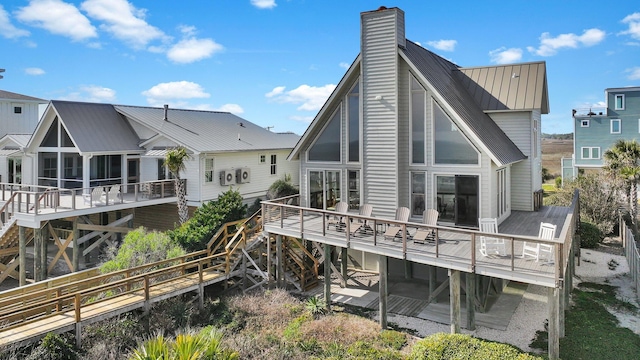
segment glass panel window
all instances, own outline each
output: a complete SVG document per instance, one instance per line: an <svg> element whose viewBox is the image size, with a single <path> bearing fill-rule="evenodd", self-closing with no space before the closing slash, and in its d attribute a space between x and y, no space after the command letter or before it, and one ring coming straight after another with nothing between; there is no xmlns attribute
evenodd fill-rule
<svg viewBox="0 0 640 360"><path fill-rule="evenodd" d="M507 185L506 183L507 179L506 173L506 168L502 168L497 170L497 209L498 217L502 216L506 212L507 208Z"/></svg>
<svg viewBox="0 0 640 360"><path fill-rule="evenodd" d="M452 176L437 176L436 179L437 205L437 209L439 212L439 221L454 222L455 218L454 214L455 206L455 178Z"/></svg>
<svg viewBox="0 0 640 360"><path fill-rule="evenodd" d="M208 183L213 182L214 178L213 176L214 172L214 159L212 158L205 158L204 172L205 174L205 182Z"/></svg>
<svg viewBox="0 0 640 360"><path fill-rule="evenodd" d="M340 130L341 122L340 109L338 109L332 118L311 147L308 152L308 161L315 161L338 162L341 160L341 134Z"/></svg>
<svg viewBox="0 0 640 360"><path fill-rule="evenodd" d="M600 157L600 148L598 147L583 147L581 148L582 158L585 159L599 159Z"/></svg>
<svg viewBox="0 0 640 360"><path fill-rule="evenodd" d="M262 164L266 163L266 155L260 155L259 162Z"/></svg>
<svg viewBox="0 0 640 360"><path fill-rule="evenodd" d="M166 169L164 165L164 159L157 159L157 166L158 180L164 180L167 178Z"/></svg>
<svg viewBox="0 0 640 360"><path fill-rule="evenodd" d="M360 205L360 170L348 170L348 175L349 209L359 209Z"/></svg>
<svg viewBox="0 0 640 360"><path fill-rule="evenodd" d="M619 119L611 119L610 124L610 132L613 134L619 134L621 131L621 120Z"/></svg>
<svg viewBox="0 0 640 360"><path fill-rule="evenodd" d="M426 184L424 172L411 172L411 210L412 208L411 216L422 216L425 209L425 197L426 191L425 184Z"/></svg>
<svg viewBox="0 0 640 360"><path fill-rule="evenodd" d="M624 110L625 108L625 95L623 94L616 94L615 97L615 110Z"/></svg>
<svg viewBox="0 0 640 360"><path fill-rule="evenodd" d="M324 177L324 171L310 171L309 176L309 207L319 209L324 209L324 199L323 195Z"/></svg>
<svg viewBox="0 0 640 360"><path fill-rule="evenodd" d="M326 171L325 174L326 183L325 186L325 196L327 209L335 209L335 204L341 200L340 193L340 171Z"/></svg>
<svg viewBox="0 0 640 360"><path fill-rule="evenodd" d="M360 133L359 126L359 84L357 83L348 95L348 161L353 162L359 162L359 149L360 151L359 142Z"/></svg>
<svg viewBox="0 0 640 360"><path fill-rule="evenodd" d="M411 141L412 145L411 152L411 162L415 164L425 164L425 104L426 92L424 89L412 75L411 77L411 120Z"/></svg>
<svg viewBox="0 0 640 360"><path fill-rule="evenodd" d="M589 120L581 120L581 127L589 127Z"/></svg>
<svg viewBox="0 0 640 360"><path fill-rule="evenodd" d="M67 132L63 125L62 127L61 125L62 135L62 147L73 147L75 146L73 142Z"/></svg>
<svg viewBox="0 0 640 360"><path fill-rule="evenodd" d="M335 210L335 204L341 200L340 171L335 171L322 170L318 171L309 171L309 204L311 208Z"/></svg>
<svg viewBox="0 0 640 360"><path fill-rule="evenodd" d="M48 130L41 144L42 147L58 147L58 120L56 117L52 123L51 127Z"/></svg>
<svg viewBox="0 0 640 360"><path fill-rule="evenodd" d="M63 175L64 181L62 186L69 189L74 188L82 188L82 181L83 177L82 164L83 161L82 156L76 153L63 153L63 162L64 170Z"/></svg>
<svg viewBox="0 0 640 360"><path fill-rule="evenodd" d="M90 181L91 186L118 184L122 183L122 155L101 155L95 156L90 160Z"/></svg>
<svg viewBox="0 0 640 360"><path fill-rule="evenodd" d="M475 149L468 141L449 117L434 100L433 110L435 129L434 133L435 151L435 164L462 164L467 165L474 164L478 164L479 153Z"/></svg>
<svg viewBox="0 0 640 360"><path fill-rule="evenodd" d="M57 168L58 154L49 152L40 152L38 155L38 178L38 184L42 186L57 186Z"/></svg>
<svg viewBox="0 0 640 360"><path fill-rule="evenodd" d="M22 114L22 107L20 106L14 106L14 114Z"/></svg>
<svg viewBox="0 0 640 360"><path fill-rule="evenodd" d="M272 175L276 175L277 173L277 156L274 154L273 153L270 157L270 174Z"/></svg>
<svg viewBox="0 0 640 360"><path fill-rule="evenodd" d="M7 159L8 169L8 177L9 177L8 181L9 183L20 184L21 182L21 158L9 158Z"/></svg>

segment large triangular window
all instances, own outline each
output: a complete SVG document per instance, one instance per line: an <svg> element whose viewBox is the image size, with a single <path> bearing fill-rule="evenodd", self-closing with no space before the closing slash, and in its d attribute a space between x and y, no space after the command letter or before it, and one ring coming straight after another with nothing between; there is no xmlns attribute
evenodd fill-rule
<svg viewBox="0 0 640 360"><path fill-rule="evenodd" d="M64 126L61 126L62 134L62 142L61 146L64 147L75 147L75 145L71 139Z"/></svg>
<svg viewBox="0 0 640 360"><path fill-rule="evenodd" d="M435 164L460 164L465 165L478 164L479 160L479 154L455 124L437 103L433 100L434 131L435 153Z"/></svg>
<svg viewBox="0 0 640 360"><path fill-rule="evenodd" d="M341 158L341 112L339 107L329 122L317 138L315 142L308 151L308 161L339 162Z"/></svg>
<svg viewBox="0 0 640 360"><path fill-rule="evenodd" d="M58 147L58 118L56 117L52 123L52 124L46 134L41 144L41 147Z"/></svg>

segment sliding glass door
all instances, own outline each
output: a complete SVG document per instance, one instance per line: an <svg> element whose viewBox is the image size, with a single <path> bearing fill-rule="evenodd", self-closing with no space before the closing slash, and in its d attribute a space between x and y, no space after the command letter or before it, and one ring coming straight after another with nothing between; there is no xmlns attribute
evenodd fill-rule
<svg viewBox="0 0 640 360"><path fill-rule="evenodd" d="M309 206L312 208L333 210L335 208L335 204L340 201L341 192L340 191L340 171L330 170L323 170L319 171L309 171Z"/></svg>
<svg viewBox="0 0 640 360"><path fill-rule="evenodd" d="M465 226L476 227L478 215L478 176L462 175L456 175L454 176L436 176L437 200L437 208L440 214L439 221L453 223L457 226Z"/></svg>

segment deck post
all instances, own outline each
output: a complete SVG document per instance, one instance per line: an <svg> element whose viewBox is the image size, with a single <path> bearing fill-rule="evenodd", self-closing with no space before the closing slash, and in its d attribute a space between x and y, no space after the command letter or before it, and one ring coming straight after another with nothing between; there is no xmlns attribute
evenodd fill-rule
<svg viewBox="0 0 640 360"><path fill-rule="evenodd" d="M559 319L559 295L560 289L551 286L548 290L548 357L550 360L559 359Z"/></svg>
<svg viewBox="0 0 640 360"><path fill-rule="evenodd" d="M453 334L460 333L460 322L461 318L460 311L460 271L451 269L449 272L450 281L449 285L450 293L450 311L451 333Z"/></svg>
<svg viewBox="0 0 640 360"><path fill-rule="evenodd" d="M272 264L273 264L272 259L272 248L271 235L270 233L266 233L267 256L266 260L267 278L267 288L271 288L272 284L272 271L273 273ZM264 204L263 206L263 212L264 210Z"/></svg>
<svg viewBox="0 0 640 360"><path fill-rule="evenodd" d="M378 265L379 269L379 309L380 325L383 330L387 328L387 302L388 288L387 284L388 268L387 257L383 255L379 255Z"/></svg>
<svg viewBox="0 0 640 360"><path fill-rule="evenodd" d="M75 217L72 224L73 238L72 263L73 267L72 271L75 272L79 271L80 255L81 255L80 248L78 240L80 236L79 237L78 221L79 217Z"/></svg>
<svg viewBox="0 0 640 360"><path fill-rule="evenodd" d="M283 267L282 260L283 262L282 253L282 235L277 235L276 238L276 287L280 288L281 286L282 288L282 275Z"/></svg>
<svg viewBox="0 0 640 360"><path fill-rule="evenodd" d="M433 297L434 291L435 293L437 282L437 269L436 267L432 265L428 265L429 289L429 297L431 298L431 302L433 303L437 303L437 298Z"/></svg>
<svg viewBox="0 0 640 360"><path fill-rule="evenodd" d="M475 313L475 303L476 281L476 277L474 273L466 273L466 299L467 321L467 330L476 330Z"/></svg>
<svg viewBox="0 0 640 360"><path fill-rule="evenodd" d="M348 270L348 252L347 248L341 248L341 266L342 280L341 285L342 289L347 287L348 273L347 268Z"/></svg>
<svg viewBox="0 0 640 360"><path fill-rule="evenodd" d="M558 297L559 295L558 304L558 334L560 338L564 337L565 335L565 318L564 314L565 306L565 301L566 293L564 288L560 288L562 289L558 289Z"/></svg>
<svg viewBox="0 0 640 360"><path fill-rule="evenodd" d="M405 259L403 260L404 268L404 273L405 279L412 279L412 265L411 261Z"/></svg>
<svg viewBox="0 0 640 360"><path fill-rule="evenodd" d="M19 226L19 260L18 258L19 264L19 286L23 286L26 285L26 230L24 226Z"/></svg>
<svg viewBox="0 0 640 360"><path fill-rule="evenodd" d="M42 241L40 250L41 270L41 279L43 280L47 279L48 275L48 255L47 257L48 251L48 238L49 240L48 232L42 228Z"/></svg>
<svg viewBox="0 0 640 360"><path fill-rule="evenodd" d="M34 244L33 248L34 258L34 278L35 282L43 281L42 274L42 262L40 258L41 256L41 251L43 238L42 233L42 229L38 227L34 229Z"/></svg>
<svg viewBox="0 0 640 360"><path fill-rule="evenodd" d="M326 310L329 311L331 304L331 264L332 266L331 259L331 246L327 244L323 244L324 250L324 295Z"/></svg>

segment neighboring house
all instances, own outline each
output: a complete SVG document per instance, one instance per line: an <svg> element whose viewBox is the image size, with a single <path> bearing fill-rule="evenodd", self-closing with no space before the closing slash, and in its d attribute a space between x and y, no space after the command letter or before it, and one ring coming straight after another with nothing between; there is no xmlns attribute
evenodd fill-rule
<svg viewBox="0 0 640 360"><path fill-rule="evenodd" d="M604 166L603 153L613 146L617 140L623 139L628 140L640 140L640 87L605 88L605 96L606 104L604 108L577 109L573 111L574 129L574 151L572 159L567 158L562 159L563 179L573 179L580 170L599 169Z"/></svg>
<svg viewBox="0 0 640 360"><path fill-rule="evenodd" d="M1 90L0 91L0 137L10 134L29 134L33 132L39 120L39 105L48 103L42 99Z"/></svg>
<svg viewBox="0 0 640 360"><path fill-rule="evenodd" d="M300 161L301 205L328 210L338 201L348 201L351 209L358 209L361 203L372 204L375 217L392 218L397 207L410 207L412 221L421 221L424 209L433 208L440 212L439 224L477 228L478 217L495 217L500 223L515 210L533 211L536 197L541 187L541 115L549 112L545 62L465 68L461 67L406 39L403 10L395 8L361 13L361 51L291 153L288 159Z"/></svg>
<svg viewBox="0 0 640 360"><path fill-rule="evenodd" d="M47 186L65 189L81 189L85 193L98 186L122 185L122 193L132 193L136 187L132 184L172 178L163 163L167 151L177 146L185 146L190 155L181 178L186 180L188 205L193 209L205 202L217 199L219 194L231 188L237 189L247 204L265 196L267 190L274 181L290 175L294 185L298 185L298 162L284 161L300 137L292 133L274 133L230 113L224 112L129 106L52 100L48 105L32 136L7 135L0 140L0 166L4 163L2 176L27 185ZM170 218L155 216L155 228L171 228L177 220L175 205L166 204L165 209L148 208L137 211L138 215L151 219L161 211Z"/></svg>

